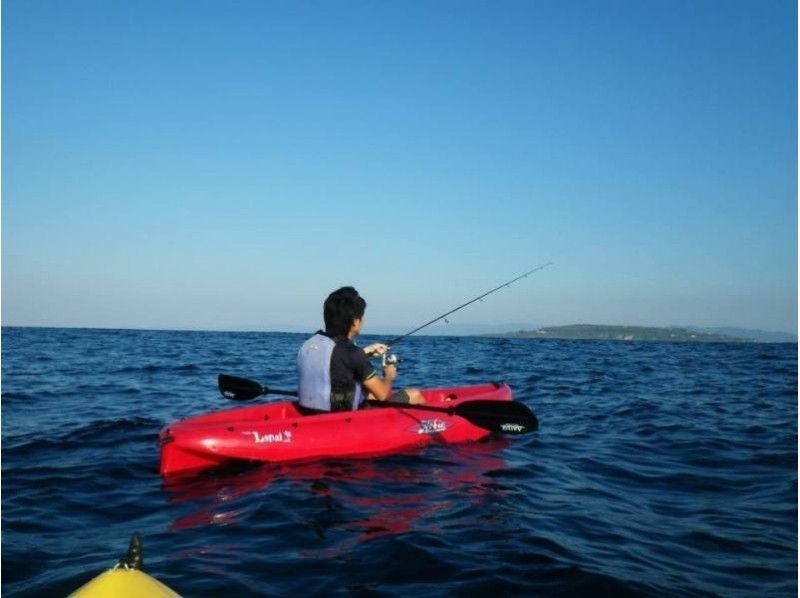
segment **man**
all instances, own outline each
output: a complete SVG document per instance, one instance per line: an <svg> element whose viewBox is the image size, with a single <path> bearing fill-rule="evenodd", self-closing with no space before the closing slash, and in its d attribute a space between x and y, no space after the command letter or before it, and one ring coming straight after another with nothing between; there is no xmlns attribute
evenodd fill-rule
<svg viewBox="0 0 800 598"><path fill-rule="evenodd" d="M366 303L353 287L342 287L329 295L324 304L325 331L319 331L302 345L297 355L297 366L299 378L299 401L301 406L317 411L341 411L358 409L363 404L365 391L369 393L371 400L424 404L424 398L418 389L411 388L392 394L392 384L396 376L396 365L387 363L383 368L383 378L379 377L369 360L368 355L382 355L389 349L385 344L376 343L361 349L351 341L361 332Z"/></svg>

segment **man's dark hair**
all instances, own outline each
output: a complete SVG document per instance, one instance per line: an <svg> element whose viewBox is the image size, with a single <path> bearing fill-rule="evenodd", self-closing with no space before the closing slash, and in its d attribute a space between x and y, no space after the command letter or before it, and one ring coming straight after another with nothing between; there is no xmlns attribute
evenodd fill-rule
<svg viewBox="0 0 800 598"><path fill-rule="evenodd" d="M349 286L340 288L329 295L324 304L324 319L327 334L332 337L346 337L354 320L363 317L367 303L358 293L355 288Z"/></svg>

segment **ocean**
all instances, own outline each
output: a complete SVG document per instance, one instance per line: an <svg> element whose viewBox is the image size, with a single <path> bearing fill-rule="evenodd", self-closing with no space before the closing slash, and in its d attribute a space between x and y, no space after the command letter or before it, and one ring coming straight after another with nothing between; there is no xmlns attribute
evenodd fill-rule
<svg viewBox="0 0 800 598"><path fill-rule="evenodd" d="M463 445L437 446L370 460L331 460L299 465L234 467L171 484L157 475L159 429L188 416L243 404L225 400L215 387L219 372L254 379L274 388L295 389L294 358L304 334L17 328L2 328L2 594L6 596L65 596L112 564L126 552L131 533L142 534L145 570L184 596L475 596L479 595L748 596L796 596L798 591L797 344L712 344L490 339L475 337L410 337L395 348L402 358L397 384L424 387L465 385L503 379L540 420L538 432ZM362 344L382 339L365 335Z"/></svg>

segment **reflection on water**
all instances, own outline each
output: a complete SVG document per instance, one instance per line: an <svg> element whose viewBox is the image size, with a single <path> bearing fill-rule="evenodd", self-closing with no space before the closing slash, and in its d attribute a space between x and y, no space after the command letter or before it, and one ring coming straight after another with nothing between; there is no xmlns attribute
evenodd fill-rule
<svg viewBox="0 0 800 598"><path fill-rule="evenodd" d="M327 545L325 549L303 551L304 557L332 557L348 552L356 545L367 540L419 530L422 524L426 531L434 532L443 524L453 527L462 523L469 526L472 516L467 506L480 507L481 500L488 492L497 493L498 485L491 475L493 471L507 469L508 463L499 455L511 441L503 437L486 441L442 448L447 451L448 461L437 461L420 456L420 466L392 462L390 457L377 463L373 460L324 461L308 463L275 465L253 464L235 464L194 476L166 479L162 488L172 504L191 505L191 511L175 519L170 528L181 530L211 525L224 526L240 524L247 511L240 500L250 495L261 494L265 500L269 498L271 483L279 479L284 492L303 492L326 502L325 516L314 516L304 523L319 536L325 537L336 531L346 532L341 542ZM342 517L330 517L331 512L338 512Z"/></svg>

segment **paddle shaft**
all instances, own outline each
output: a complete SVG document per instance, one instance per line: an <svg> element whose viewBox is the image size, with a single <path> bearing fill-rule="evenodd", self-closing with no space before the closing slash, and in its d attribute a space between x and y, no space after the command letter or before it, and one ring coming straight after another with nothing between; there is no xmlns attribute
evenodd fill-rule
<svg viewBox="0 0 800 598"><path fill-rule="evenodd" d="M265 394L270 394L284 396L297 397L298 395L297 391L292 391L272 389L267 387L262 387L262 394L267 395Z"/></svg>
<svg viewBox="0 0 800 598"><path fill-rule="evenodd" d="M283 396L298 397L298 391L294 390L282 390L265 387L254 381L246 379L223 375L220 375L219 382L221 393L227 398L231 398L237 400L249 400L256 397L269 394ZM438 407L423 405L413 405L392 401L386 401L370 400L369 403L383 406L400 407L400 408L412 406L417 409L430 411L443 412L451 414L454 412L454 407Z"/></svg>
<svg viewBox="0 0 800 598"><path fill-rule="evenodd" d="M474 399L463 401L451 406L441 407L426 405L417 405L392 401L369 401L376 406L418 410L456 415L465 419L479 427L495 432L518 434L536 430L538 426L538 421L534 413L524 404L514 401L501 401ZM235 400L249 400L265 394L272 394L297 397L297 391L279 390L270 389L250 380L222 374L219 377L219 387L222 394L227 398Z"/></svg>

